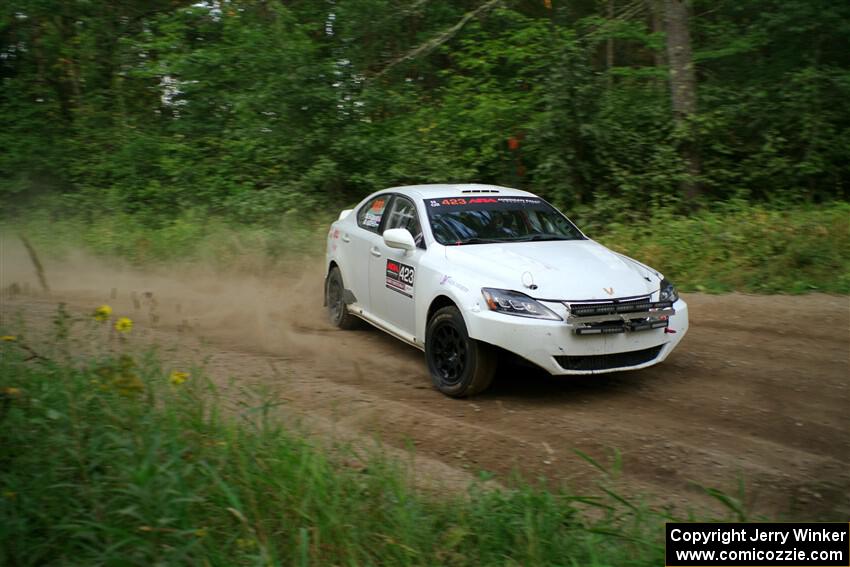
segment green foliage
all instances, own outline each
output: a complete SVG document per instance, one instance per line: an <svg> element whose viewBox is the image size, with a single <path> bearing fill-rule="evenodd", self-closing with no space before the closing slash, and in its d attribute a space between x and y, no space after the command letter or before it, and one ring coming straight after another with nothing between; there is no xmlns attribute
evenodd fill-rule
<svg viewBox="0 0 850 567"><path fill-rule="evenodd" d="M842 204L832 206L780 210L748 205L740 201L733 200L727 204L684 218L676 215L671 207L658 207L651 216L620 216L616 222L609 222L611 210L583 211L588 221L585 231L605 245L648 264L661 271L685 291L725 292L738 290L760 293L801 293L814 291L850 294L850 206Z"/></svg>
<svg viewBox="0 0 850 567"><path fill-rule="evenodd" d="M403 183L487 181L534 190L565 209L606 220L601 237L670 268L688 285L714 289L846 291L846 248L835 238L842 205L828 203L848 199L850 140L850 7L842 3L763 0L753 3L696 1L691 28L698 75L698 111L685 127L674 127L663 60L664 34L651 28L651 15L629 4L610 18L597 3L574 3L549 10L539 3L521 2L493 6L452 34L445 35L477 2L365 0L329 5L305 2L268 5L247 0L193 3L12 0L0 9L0 201L7 222L17 215L44 220L27 228L56 241L55 235L134 262L212 259L231 263L248 249L272 266L285 251L316 250L321 226L335 211L374 190ZM699 238L730 234L722 219L728 214L739 220L734 237L750 244L732 259L697 245ZM609 223L630 219L626 211L663 222L673 255L663 258L651 249L657 236L642 225ZM703 189L703 211L690 218L674 218L691 207L680 198L682 185L693 181ZM682 145L693 147L702 168L697 176L682 158ZM612 40L615 64L609 69L601 54ZM775 224L800 228L801 238L777 229ZM806 222L829 227L826 235L806 229ZM424 44L432 47L409 58L403 57Z"/></svg>
<svg viewBox="0 0 850 567"><path fill-rule="evenodd" d="M7 215L43 203L43 194L53 197L54 212L129 214L146 226L167 223L191 210L239 222L268 223L288 211L312 211L395 184L443 181L494 182L536 190L564 207L613 198L645 211L654 202L676 203L683 181L698 181L707 203L739 196L760 201L822 202L849 197L850 70L847 61L850 9L846 3L818 1L694 2L692 26L699 106L690 128L673 129L663 56L664 33L653 29L646 5L620 5L611 19L598 2L509 3L486 9L453 34L443 35L482 2L359 0L331 5L313 2L260 3L249 0L217 2L10 0L0 10L0 198ZM696 147L702 167L698 179L690 179L678 151L684 142ZM609 69L602 53L612 40L614 63Z"/></svg>
<svg viewBox="0 0 850 567"><path fill-rule="evenodd" d="M265 399L248 397L239 416L222 414L215 387L197 369L188 374L166 374L152 356L85 356L63 364L46 345L36 361L23 360L37 350L18 334L0 345L0 563L24 565L76 564L338 565L657 565L662 559L663 515L614 494L586 498L559 490L548 491L521 483L511 490L493 490L474 483L467 493L427 497L412 490L400 465L376 454L368 458L345 446L327 454L276 423ZM596 510L592 517L583 512L590 505ZM345 465L357 459L362 466Z"/></svg>

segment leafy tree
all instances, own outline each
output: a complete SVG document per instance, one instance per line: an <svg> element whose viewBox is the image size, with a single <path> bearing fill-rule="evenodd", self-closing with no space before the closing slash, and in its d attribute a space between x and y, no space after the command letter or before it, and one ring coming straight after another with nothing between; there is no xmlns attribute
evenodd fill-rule
<svg viewBox="0 0 850 567"><path fill-rule="evenodd" d="M689 8L690 62L677 60L675 18L664 21L661 0L462 0L358 0L263 2L255 0L166 1L162 0L9 0L0 7L0 200L7 212L46 201L54 213L93 214L125 211L147 224L164 223L191 208L250 223L279 218L281 213L350 202L375 189L403 183L458 181L494 182L532 189L565 206L613 201L641 211L659 203L680 204L700 186L702 200L817 201L848 198L850 139L850 5L822 0L666 1L667 8ZM689 68L684 92L677 82Z"/></svg>

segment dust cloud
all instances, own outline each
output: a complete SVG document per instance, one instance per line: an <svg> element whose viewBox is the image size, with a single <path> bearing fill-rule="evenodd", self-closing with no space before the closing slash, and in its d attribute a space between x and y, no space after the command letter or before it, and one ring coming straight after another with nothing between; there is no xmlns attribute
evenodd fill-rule
<svg viewBox="0 0 850 567"><path fill-rule="evenodd" d="M258 276L255 271L233 269L224 271L195 263L141 268L132 266L120 260L99 258L80 250L73 251L60 259L40 256L50 293L43 291L33 262L19 239L4 235L0 240L0 289L4 300L17 295L33 296L67 303L74 310L92 310L102 304L110 305L116 315L129 317L140 325L192 333L221 345L257 352L293 357L335 356L342 353L328 353L331 341L318 341L324 334L332 331L323 309L323 268L321 260L295 259L273 273Z"/></svg>

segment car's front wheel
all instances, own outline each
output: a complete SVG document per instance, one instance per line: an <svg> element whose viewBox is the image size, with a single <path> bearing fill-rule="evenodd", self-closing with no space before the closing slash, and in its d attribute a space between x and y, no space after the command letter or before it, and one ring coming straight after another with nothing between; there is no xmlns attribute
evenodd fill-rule
<svg viewBox="0 0 850 567"><path fill-rule="evenodd" d="M447 306L438 310L428 323L426 334L425 353L432 381L439 391L451 397L464 397L474 395L487 389L491 383L496 370L496 353L491 346L469 337L464 320L459 310L453 306Z"/></svg>
<svg viewBox="0 0 850 567"><path fill-rule="evenodd" d="M349 330L357 327L359 322L357 318L349 313L344 298L344 287L341 272L335 265L330 271L327 278L325 292L325 301L328 311L328 316L331 324L341 329Z"/></svg>

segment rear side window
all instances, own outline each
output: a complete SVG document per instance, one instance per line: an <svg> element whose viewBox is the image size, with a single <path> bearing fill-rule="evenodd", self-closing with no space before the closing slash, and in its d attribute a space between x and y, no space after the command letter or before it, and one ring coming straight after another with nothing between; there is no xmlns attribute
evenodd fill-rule
<svg viewBox="0 0 850 567"><path fill-rule="evenodd" d="M357 222L360 227L373 232L377 233L390 195L381 195L366 203L359 211L357 217Z"/></svg>

